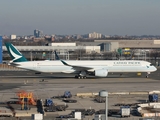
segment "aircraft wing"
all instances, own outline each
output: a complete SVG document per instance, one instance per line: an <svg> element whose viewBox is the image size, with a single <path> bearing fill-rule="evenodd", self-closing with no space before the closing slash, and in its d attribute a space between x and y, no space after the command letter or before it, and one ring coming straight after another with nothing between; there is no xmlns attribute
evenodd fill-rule
<svg viewBox="0 0 160 120"><path fill-rule="evenodd" d="M70 65L64 61L62 59L61 61L64 65L72 67L72 68L77 71L81 71L90 70L94 68L81 66Z"/></svg>
<svg viewBox="0 0 160 120"><path fill-rule="evenodd" d="M55 53L56 60L60 60L64 65L72 67L74 70L79 71L83 71L92 69L94 68L80 66L70 65L64 61L59 58L59 56L58 56L56 51L54 51Z"/></svg>

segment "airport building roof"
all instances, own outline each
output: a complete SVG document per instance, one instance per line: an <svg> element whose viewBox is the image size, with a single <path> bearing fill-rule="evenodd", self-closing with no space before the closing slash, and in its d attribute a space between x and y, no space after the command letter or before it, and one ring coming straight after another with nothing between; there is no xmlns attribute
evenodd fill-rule
<svg viewBox="0 0 160 120"><path fill-rule="evenodd" d="M118 42L119 44L119 48L127 48L125 47L132 48L138 48L136 49L145 48L160 48L160 40L95 40L94 42L98 44L100 43L113 42Z"/></svg>
<svg viewBox="0 0 160 120"><path fill-rule="evenodd" d="M114 51L118 49L119 48L123 48L146 49L160 49L160 40L94 40L94 42L84 42L68 43L67 45L61 46L62 45L58 46L57 47L58 43L57 42L56 46L15 46L21 51L55 51L53 50L62 51L73 51L81 49L87 50L85 51L88 52L94 51L99 53L101 51L105 52L106 51ZM6 47L4 46L2 47L3 51L7 51ZM69 44L73 46L68 46Z"/></svg>
<svg viewBox="0 0 160 120"><path fill-rule="evenodd" d="M100 46L16 46L17 49L21 51L50 51L52 52L56 50L57 51L71 51L80 50L84 50L89 53L93 51L96 51L94 52L100 53ZM2 47L3 51L7 51L7 48L4 46Z"/></svg>

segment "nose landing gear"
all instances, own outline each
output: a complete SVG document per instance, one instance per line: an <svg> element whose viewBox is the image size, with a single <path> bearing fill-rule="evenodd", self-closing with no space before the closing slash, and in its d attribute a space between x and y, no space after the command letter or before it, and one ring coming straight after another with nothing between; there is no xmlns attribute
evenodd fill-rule
<svg viewBox="0 0 160 120"><path fill-rule="evenodd" d="M146 78L148 78L150 73L151 72L147 72Z"/></svg>

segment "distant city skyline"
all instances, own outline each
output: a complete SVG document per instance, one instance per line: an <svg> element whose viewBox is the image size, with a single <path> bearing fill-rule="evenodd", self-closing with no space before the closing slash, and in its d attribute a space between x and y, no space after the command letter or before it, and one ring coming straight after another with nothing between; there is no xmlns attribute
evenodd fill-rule
<svg viewBox="0 0 160 120"><path fill-rule="evenodd" d="M20 35L34 35L34 30L37 29L42 30L44 35L46 34L50 35L54 34L63 35L69 35L78 34L82 35L94 32L100 33L104 35L123 35L121 36L128 35L160 35L160 17L159 13L160 9L159 4L160 6L160 1L158 0L127 0L99 0L101 1L93 0L66 0L68 1L62 0L46 0L48 1L40 0L29 0L25 1L17 0L1 0L0 15L0 35L9 35L13 34Z"/></svg>

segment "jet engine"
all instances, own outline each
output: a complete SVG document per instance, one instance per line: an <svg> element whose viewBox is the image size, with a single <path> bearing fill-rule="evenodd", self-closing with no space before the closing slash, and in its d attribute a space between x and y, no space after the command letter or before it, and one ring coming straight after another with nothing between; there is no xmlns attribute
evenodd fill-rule
<svg viewBox="0 0 160 120"><path fill-rule="evenodd" d="M95 76L100 77L106 77L108 75L108 71L105 69L98 69L100 70L95 70Z"/></svg>

